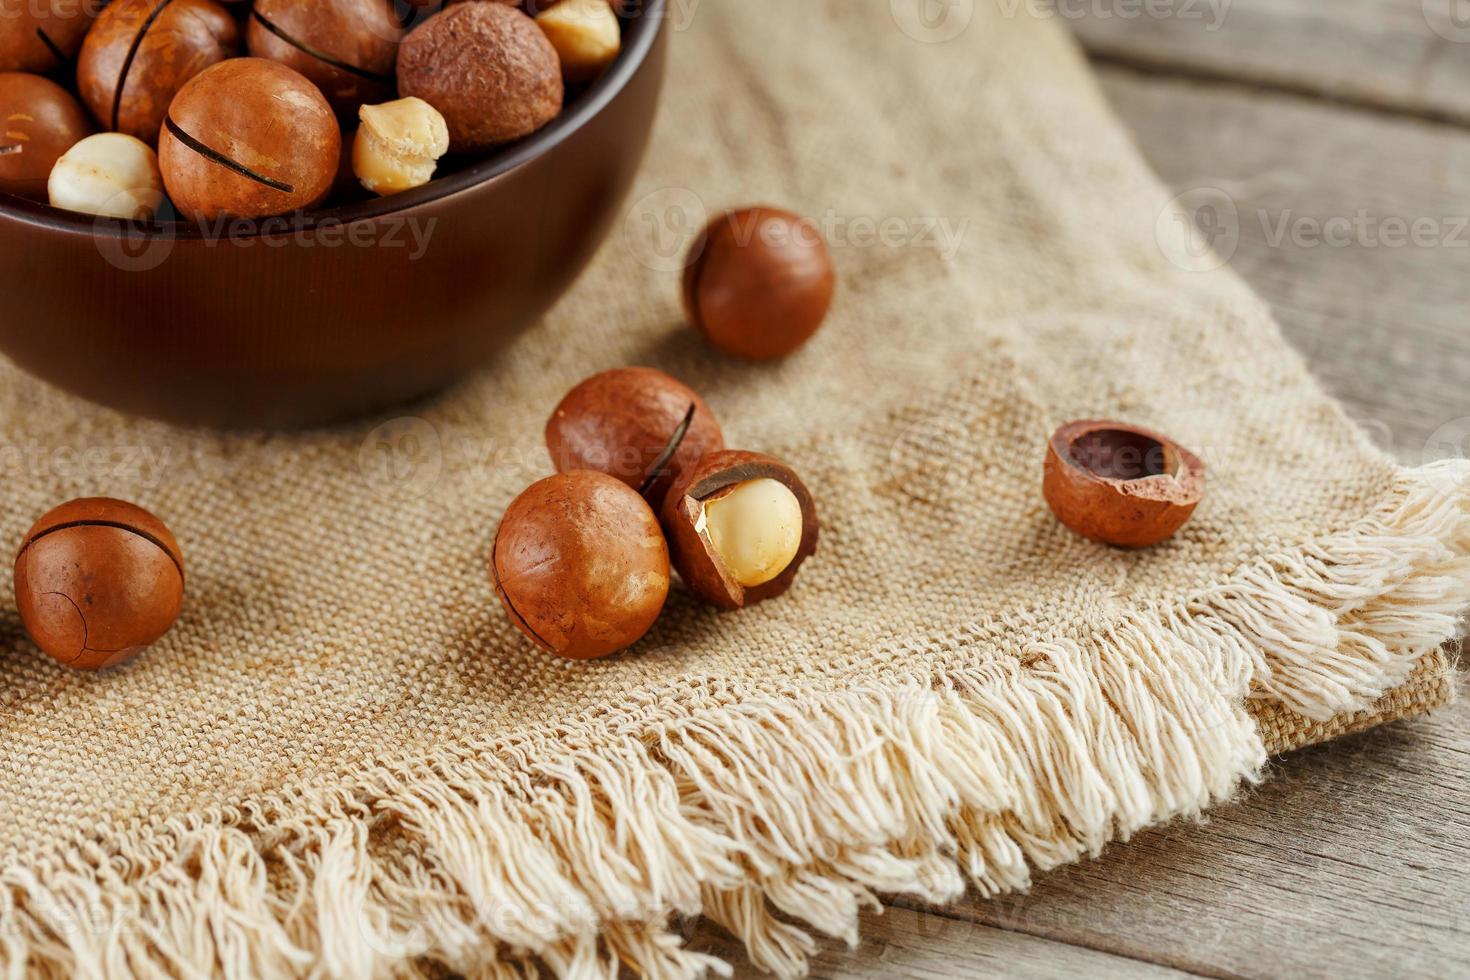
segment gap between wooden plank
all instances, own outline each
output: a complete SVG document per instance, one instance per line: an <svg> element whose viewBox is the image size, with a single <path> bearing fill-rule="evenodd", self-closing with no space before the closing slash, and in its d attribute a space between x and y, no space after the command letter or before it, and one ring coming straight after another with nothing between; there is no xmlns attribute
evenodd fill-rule
<svg viewBox="0 0 1470 980"><path fill-rule="evenodd" d="M862 916L859 946L853 949L825 937L810 962L812 980L903 976L931 980L999 976L1027 980L1077 975L1107 980L1185 980L1197 975L1120 954L1001 927L972 918L943 915L927 908L887 905L881 915L870 911ZM736 966L737 977L750 972L740 940L711 922L703 921L687 936L690 949L719 956Z"/></svg>
<svg viewBox="0 0 1470 980"><path fill-rule="evenodd" d="M1283 80L1240 76L1202 64L1191 64L1110 47L1100 42L1079 37L1094 67L1129 71L1139 75L1200 84L1225 86L1252 93L1302 99L1328 106L1444 126L1463 131L1470 131L1470 115L1420 106L1411 108L1388 97L1376 99L1364 93L1352 95L1336 94L1305 84Z"/></svg>
<svg viewBox="0 0 1470 980"><path fill-rule="evenodd" d="M1085 934L1064 929L1054 932L1038 929L1028 929L1004 916L993 919L983 918L967 911L967 907L980 907L981 898L972 897L963 905L941 907L899 897L885 900L885 908L924 914L1075 948L1087 950L1115 958L1167 969L1211 980L1247 980L1239 974L1221 970L1206 964L1151 949L1147 950L1128 944L1109 947L1089 938ZM988 902L1011 902L1023 904L1029 898L1024 892L996 897ZM1098 860L1106 860L1106 853Z"/></svg>

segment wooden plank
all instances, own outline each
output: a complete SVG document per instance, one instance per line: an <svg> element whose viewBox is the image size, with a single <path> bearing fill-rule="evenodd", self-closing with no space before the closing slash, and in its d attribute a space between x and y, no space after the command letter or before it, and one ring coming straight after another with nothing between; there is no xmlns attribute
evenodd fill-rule
<svg viewBox="0 0 1470 980"><path fill-rule="evenodd" d="M828 942L812 963L812 980L888 980L899 977L917 980L950 980L997 977L1025 980L1073 976L1112 980L1139 978L1146 980L1177 980L1188 974L1119 956L919 910L893 907L881 914L864 916L861 946L850 950ZM719 956L736 965L736 977L753 975L739 942L718 927L701 922L690 941L692 948Z"/></svg>
<svg viewBox="0 0 1470 980"><path fill-rule="evenodd" d="M1156 71L1201 78L1226 79L1432 118L1470 122L1470 5L1463 0L1054 0L1056 9L1095 57Z"/></svg>
<svg viewBox="0 0 1470 980"><path fill-rule="evenodd" d="M1204 826L1182 824L1153 831L1111 849L1098 861L1064 868L1042 877L1030 895L984 901L971 898L945 913L1066 943L1089 945L1210 975L1375 977L1461 975L1470 959L1470 806L1470 703L1462 702L1434 718L1405 722L1299 753L1273 765L1270 780L1238 802L1218 809Z"/></svg>
<svg viewBox="0 0 1470 980"><path fill-rule="evenodd" d="M1409 464L1470 453L1470 368L1470 133L1413 119L1396 119L1306 100L1103 68L1103 87L1155 170L1189 202L1200 202L1200 220L1238 227L1240 240L1229 262L1271 306L1287 334L1326 384L1384 445ZM1233 204L1233 218L1221 203L1221 190ZM1416 244L1411 234L1416 222L1424 233Z"/></svg>

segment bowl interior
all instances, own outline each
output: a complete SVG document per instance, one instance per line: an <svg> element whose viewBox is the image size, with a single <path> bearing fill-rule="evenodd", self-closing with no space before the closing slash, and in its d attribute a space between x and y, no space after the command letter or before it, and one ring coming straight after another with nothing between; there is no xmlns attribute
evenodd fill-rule
<svg viewBox="0 0 1470 980"><path fill-rule="evenodd" d="M495 178L550 150L608 105L628 83L652 50L665 16L667 0L638 0L623 5L623 48L616 62L596 81L570 98L558 118L527 138L502 147L416 189L388 197L345 204L289 216L291 230L309 229L324 223L336 224L378 218L412 209L452 195ZM103 235L126 236L132 240L157 235L181 239L205 236L208 232L189 221L175 220L141 223L68 211L0 192L0 213L30 224L92 236ZM232 238L279 232L279 218L232 223Z"/></svg>

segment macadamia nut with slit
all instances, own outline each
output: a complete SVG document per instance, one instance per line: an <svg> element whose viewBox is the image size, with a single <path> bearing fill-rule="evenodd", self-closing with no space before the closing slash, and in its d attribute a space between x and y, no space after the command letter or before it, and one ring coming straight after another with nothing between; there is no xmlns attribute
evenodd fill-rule
<svg viewBox="0 0 1470 980"><path fill-rule="evenodd" d="M43 515L26 535L14 565L14 592L22 621L30 637L46 654L62 664L84 670L97 670L125 662L159 639L172 627L180 612L184 594L184 562L178 542L164 522L146 510L128 502L104 498L84 498L64 504Z"/></svg>
<svg viewBox="0 0 1470 980"><path fill-rule="evenodd" d="M781 595L790 588L802 564L816 551L820 527L814 502L806 486L790 467L768 456L744 451L722 451L705 455L677 479L664 504L662 519L675 568L688 586L705 601L725 609L737 609Z"/></svg>
<svg viewBox="0 0 1470 980"><path fill-rule="evenodd" d="M657 512L677 476L705 455L725 448L722 429L705 400L687 385L654 368L630 367L605 371L580 382L559 403L545 427L546 443L555 468L560 472L582 469L608 473L641 493Z"/></svg>

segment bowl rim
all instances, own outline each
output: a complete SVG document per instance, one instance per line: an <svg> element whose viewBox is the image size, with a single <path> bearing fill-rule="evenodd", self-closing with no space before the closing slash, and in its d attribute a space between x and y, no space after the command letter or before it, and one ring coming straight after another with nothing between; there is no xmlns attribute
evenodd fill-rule
<svg viewBox="0 0 1470 980"><path fill-rule="evenodd" d="M211 225L229 224L229 239L267 237L384 218L433 203L490 182L553 150L614 101L642 69L665 25L668 0L643 0L627 5L620 16L625 25L622 49L613 65L546 126L520 141L510 143L456 172L404 193L330 208L255 219L220 219ZM130 239L133 243L164 236L177 240L217 238L221 232L182 218L171 221L140 222L70 211L0 191L0 219L11 219L57 232Z"/></svg>

